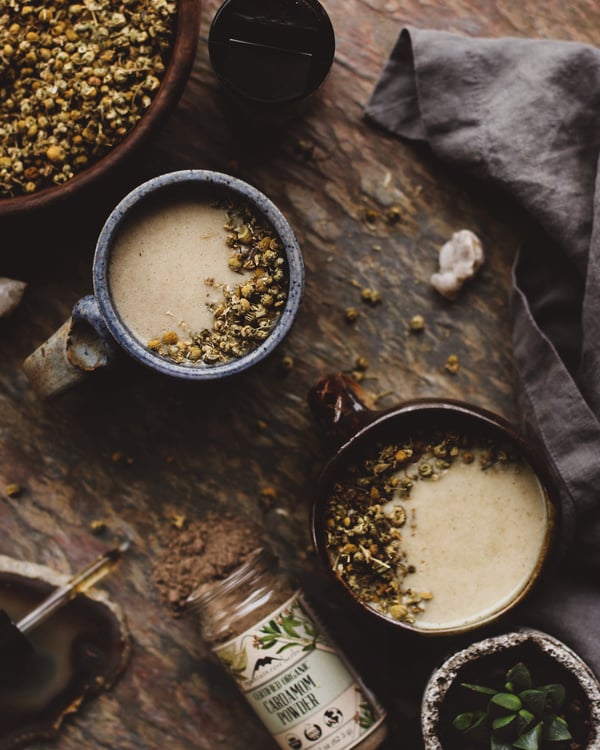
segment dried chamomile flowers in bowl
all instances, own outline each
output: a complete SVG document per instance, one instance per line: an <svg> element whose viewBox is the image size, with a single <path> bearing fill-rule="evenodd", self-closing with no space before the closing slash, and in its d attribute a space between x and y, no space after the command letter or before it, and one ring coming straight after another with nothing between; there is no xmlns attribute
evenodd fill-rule
<svg viewBox="0 0 600 750"><path fill-rule="evenodd" d="M0 216L14 215L49 206L105 176L141 145L176 104L188 77L195 54L199 21L199 0L82 0L76 3L69 0L1 0L0 5Z"/></svg>

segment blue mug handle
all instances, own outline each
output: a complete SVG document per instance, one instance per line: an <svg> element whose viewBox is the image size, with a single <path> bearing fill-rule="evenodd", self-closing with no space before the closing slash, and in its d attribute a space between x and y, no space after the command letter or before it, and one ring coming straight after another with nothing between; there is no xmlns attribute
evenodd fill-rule
<svg viewBox="0 0 600 750"><path fill-rule="evenodd" d="M32 353L23 363L23 369L36 392L43 398L49 398L57 396L88 377L94 371L110 365L118 358L119 348L105 324L96 299L92 294L82 298L74 305L71 317L45 342Z"/></svg>

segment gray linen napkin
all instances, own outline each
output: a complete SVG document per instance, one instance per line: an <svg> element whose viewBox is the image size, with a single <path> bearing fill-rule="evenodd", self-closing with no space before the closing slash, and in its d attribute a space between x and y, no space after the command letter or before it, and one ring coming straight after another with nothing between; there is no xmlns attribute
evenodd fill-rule
<svg viewBox="0 0 600 750"><path fill-rule="evenodd" d="M434 153L442 159L507 191L528 213L538 230L522 247L514 264L512 281L513 343L519 382L518 394L524 430L540 440L558 477L563 515L560 564L521 613L522 620L569 642L600 676L600 589L597 582L600 565L600 199L597 171L600 147L600 51L588 45L570 42L510 38L478 39L442 32L406 28L402 31L368 103L365 114L376 123L401 137L427 142Z"/></svg>

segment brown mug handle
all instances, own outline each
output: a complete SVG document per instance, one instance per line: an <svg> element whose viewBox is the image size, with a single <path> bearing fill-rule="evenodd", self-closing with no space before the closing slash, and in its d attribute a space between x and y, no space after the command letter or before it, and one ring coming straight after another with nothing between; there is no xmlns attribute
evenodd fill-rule
<svg viewBox="0 0 600 750"><path fill-rule="evenodd" d="M354 379L342 372L338 372L323 377L308 393L308 403L325 439L335 447L344 443L363 427L374 421L378 414L369 404L370 398L364 390Z"/></svg>

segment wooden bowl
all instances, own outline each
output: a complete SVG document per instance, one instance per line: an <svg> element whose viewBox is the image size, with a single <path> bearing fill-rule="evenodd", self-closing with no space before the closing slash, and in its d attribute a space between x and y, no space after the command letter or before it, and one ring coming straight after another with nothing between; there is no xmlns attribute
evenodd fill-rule
<svg viewBox="0 0 600 750"><path fill-rule="evenodd" d="M61 185L46 187L30 194L7 198L0 198L0 219L6 217L17 217L51 207L81 193L84 189L106 177L142 146L162 124L175 106L184 88L193 64L197 46L200 12L200 0L177 0L177 13L172 50L158 88L149 107L132 130L116 145L104 155Z"/></svg>

